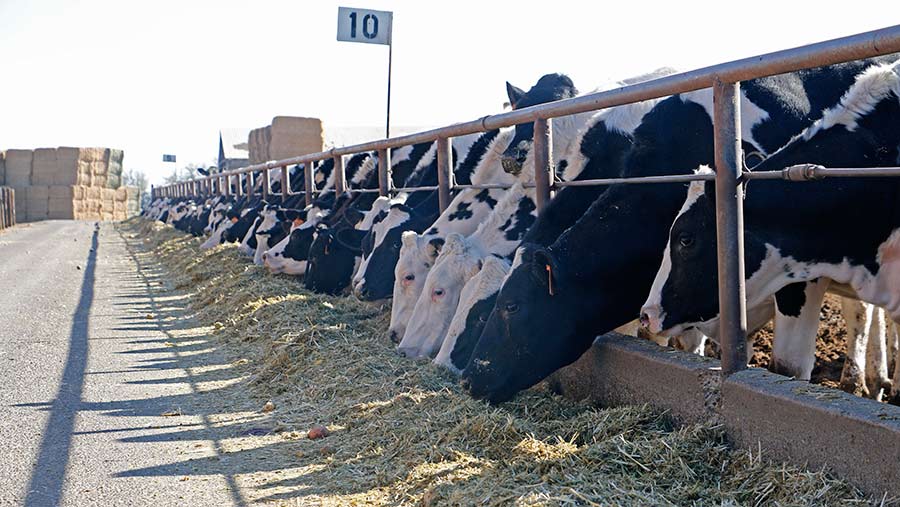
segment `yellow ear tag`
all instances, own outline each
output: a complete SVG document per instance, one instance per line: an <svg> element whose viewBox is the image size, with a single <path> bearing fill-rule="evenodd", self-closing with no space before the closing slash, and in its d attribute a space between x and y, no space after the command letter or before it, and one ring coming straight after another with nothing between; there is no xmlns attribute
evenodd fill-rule
<svg viewBox="0 0 900 507"><path fill-rule="evenodd" d="M545 267L545 268L548 274L548 281L549 295L554 296L553 284L552 279L552 271L551 267L548 263Z"/></svg>

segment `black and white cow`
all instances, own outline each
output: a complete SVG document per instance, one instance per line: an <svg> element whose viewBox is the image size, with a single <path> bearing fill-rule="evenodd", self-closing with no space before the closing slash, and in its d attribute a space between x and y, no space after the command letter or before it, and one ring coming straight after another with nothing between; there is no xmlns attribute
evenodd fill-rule
<svg viewBox="0 0 900 507"><path fill-rule="evenodd" d="M745 200L745 250L748 308L752 308L781 289L799 281L829 280L846 285L862 300L885 309L894 322L900 319L900 216L896 204L900 195L900 180L893 178L845 178L794 184L777 181L761 181L749 183ZM762 162L755 170L777 170L797 164L816 164L835 167L864 167L895 166L900 160L900 63L877 65L862 73L836 106L825 111L824 116L786 146ZM694 183L669 233L669 242L642 316L649 328L669 333L690 325L713 322L718 314L716 291L714 198L711 189ZM709 273L690 280L696 273ZM896 401L896 384L891 394Z"/></svg>
<svg viewBox="0 0 900 507"><path fill-rule="evenodd" d="M496 402L505 400L579 357L597 336L635 319L653 278L653 266L659 266L667 235L667 230L687 195L685 185L669 185L613 186L604 192L586 213L550 246L524 245L503 287L480 340L463 374L463 381L473 395ZM742 135L745 152L773 153L817 118L825 107L835 104L857 70L846 71L849 64L742 83ZM633 132L634 144L625 157L623 176L640 176L686 173L713 161L710 89L667 98L656 105Z"/></svg>
<svg viewBox="0 0 900 507"><path fill-rule="evenodd" d="M373 221L368 240L364 239L361 263L353 278L353 287L356 297L365 300L376 300L390 297L394 288L394 271L399 255L402 234L406 231L423 232L440 216L438 191L416 191L402 198L402 202L395 202L383 217ZM457 183L468 185L482 176L475 174L485 155L494 143L499 131L491 131L468 138L465 143L468 147L464 153L454 153L454 176ZM437 185L437 169L436 144L433 143L404 187ZM454 151L459 143L454 139ZM465 210L459 217L463 217Z"/></svg>
<svg viewBox="0 0 900 507"><path fill-rule="evenodd" d="M526 190L521 183L516 183L506 193L474 233L467 237L457 233L447 234L444 245L433 266L427 273L422 292L416 303L398 350L408 357L434 357L440 348L449 325L456 311L464 285L480 271L484 258L490 256L506 257L512 254L524 235L535 221L536 209L533 190Z"/></svg>

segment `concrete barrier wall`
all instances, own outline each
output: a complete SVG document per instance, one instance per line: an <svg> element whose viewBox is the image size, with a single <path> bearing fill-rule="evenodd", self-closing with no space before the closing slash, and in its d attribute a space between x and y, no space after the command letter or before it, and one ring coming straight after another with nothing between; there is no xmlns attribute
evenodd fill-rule
<svg viewBox="0 0 900 507"><path fill-rule="evenodd" d="M576 362L554 374L548 381L557 392L574 399L586 399L603 406L646 403L670 414L678 422L714 421L723 424L729 437L736 446L759 452L771 459L813 468L825 468L850 481L873 496L900 496L900 408L853 396L841 391L790 379L755 367L722 379L717 361L658 346L648 341L612 333L598 338L594 345Z"/></svg>

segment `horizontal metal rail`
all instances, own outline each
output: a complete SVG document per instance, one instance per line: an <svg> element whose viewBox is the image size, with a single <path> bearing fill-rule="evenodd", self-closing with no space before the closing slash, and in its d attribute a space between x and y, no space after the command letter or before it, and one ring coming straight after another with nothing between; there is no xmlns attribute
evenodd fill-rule
<svg viewBox="0 0 900 507"><path fill-rule="evenodd" d="M368 142L249 166L203 178L210 179L230 174L238 174L303 164L369 151L376 151L488 131L513 125L592 111L711 87L715 81L736 82L892 53L900 51L900 24L890 27L845 37L742 59L664 77L615 89L487 116L474 120L408 135Z"/></svg>
<svg viewBox="0 0 900 507"><path fill-rule="evenodd" d="M836 177L900 177L900 167L849 168L828 168L813 164L800 164L773 171L745 171L742 176L742 180L781 180L797 182L818 180Z"/></svg>

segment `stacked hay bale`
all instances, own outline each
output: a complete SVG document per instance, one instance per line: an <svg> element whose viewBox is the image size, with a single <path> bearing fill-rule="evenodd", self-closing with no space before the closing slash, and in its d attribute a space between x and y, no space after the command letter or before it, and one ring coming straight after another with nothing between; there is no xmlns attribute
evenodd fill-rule
<svg viewBox="0 0 900 507"><path fill-rule="evenodd" d="M88 148L60 147L29 150L8 150L4 154L4 183L16 189L16 210L22 221L53 219L120 220L127 218L127 193L123 195L122 205L116 206L117 190L121 187L123 150L104 148Z"/></svg>
<svg viewBox="0 0 900 507"><path fill-rule="evenodd" d="M122 184L123 162L124 153L122 150L114 149L108 149L105 153L107 164L107 170L108 176L106 188L116 189L120 188Z"/></svg>
<svg viewBox="0 0 900 507"><path fill-rule="evenodd" d="M26 189L31 183L31 170L33 155L31 150L10 149L6 151L5 159L6 173L6 186L12 187L15 192L15 204L19 221L24 221L26 214Z"/></svg>
<svg viewBox="0 0 900 507"><path fill-rule="evenodd" d="M271 125L252 130L249 135L248 142L250 164L256 164L272 160L278 160L311 153L322 151L324 144L324 132L322 121L316 118L278 116L272 119Z"/></svg>
<svg viewBox="0 0 900 507"><path fill-rule="evenodd" d="M5 177L5 151L0 151L0 186L6 186Z"/></svg>

